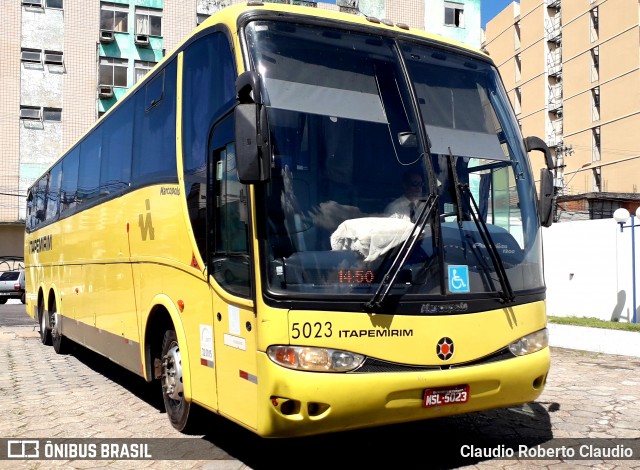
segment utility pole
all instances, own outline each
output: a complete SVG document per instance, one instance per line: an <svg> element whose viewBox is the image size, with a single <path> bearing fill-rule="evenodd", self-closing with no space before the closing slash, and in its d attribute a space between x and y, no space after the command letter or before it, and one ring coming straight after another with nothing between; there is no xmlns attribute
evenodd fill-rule
<svg viewBox="0 0 640 470"><path fill-rule="evenodd" d="M565 157L573 154L574 152L571 145L565 146L563 141L560 141L555 147L554 185L553 206L553 216L554 222L557 222L559 217L558 210L557 197L564 194L564 169L566 166L565 161Z"/></svg>

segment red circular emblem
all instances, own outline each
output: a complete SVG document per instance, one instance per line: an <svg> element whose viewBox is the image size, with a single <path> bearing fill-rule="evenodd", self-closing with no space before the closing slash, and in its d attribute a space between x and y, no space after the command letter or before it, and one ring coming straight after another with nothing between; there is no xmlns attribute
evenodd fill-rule
<svg viewBox="0 0 640 470"><path fill-rule="evenodd" d="M452 340L447 337L442 337L438 342L436 348L437 357L444 361L449 360L453 356L454 352L454 344Z"/></svg>

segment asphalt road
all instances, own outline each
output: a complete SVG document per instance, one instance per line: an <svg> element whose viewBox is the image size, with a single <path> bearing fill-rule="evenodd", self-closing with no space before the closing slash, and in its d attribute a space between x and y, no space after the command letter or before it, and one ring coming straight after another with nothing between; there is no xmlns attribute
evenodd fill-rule
<svg viewBox="0 0 640 470"><path fill-rule="evenodd" d="M21 304L0 305L0 421L0 438L47 439L119 438L148 439L163 447L161 460L20 460L0 460L0 468L131 468L276 469L409 468L431 469L470 468L640 468L640 358L552 348L552 367L545 390L538 400L524 406L401 425L388 426L307 438L274 440L262 439L226 420L212 414L208 416L201 434L183 436L171 427L164 413L158 389L103 358L81 347L76 347L71 355L56 355L52 348L40 344L36 323L26 315ZM508 449L549 447L558 451L577 442L569 439L576 439L598 448L613 443L634 449L633 461L588 456L587 460L566 457L525 459L526 455L507 456ZM193 451L179 453L181 443L192 446ZM474 452L493 452L493 455L474 455Z"/></svg>
<svg viewBox="0 0 640 470"><path fill-rule="evenodd" d="M25 307L19 300L10 299L6 304L0 305L0 327L19 326L28 326L33 325L33 320L26 314Z"/></svg>

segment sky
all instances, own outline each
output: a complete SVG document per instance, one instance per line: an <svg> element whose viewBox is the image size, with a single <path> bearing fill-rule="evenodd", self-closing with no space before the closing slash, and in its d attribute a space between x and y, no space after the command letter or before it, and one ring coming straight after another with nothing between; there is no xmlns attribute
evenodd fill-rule
<svg viewBox="0 0 640 470"><path fill-rule="evenodd" d="M481 0L481 27L486 30L486 23L489 21L510 4L514 0Z"/></svg>

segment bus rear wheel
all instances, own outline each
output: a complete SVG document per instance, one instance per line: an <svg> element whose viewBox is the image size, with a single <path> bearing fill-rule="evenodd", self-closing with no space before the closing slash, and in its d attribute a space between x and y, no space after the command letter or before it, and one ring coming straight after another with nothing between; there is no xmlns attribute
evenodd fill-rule
<svg viewBox="0 0 640 470"><path fill-rule="evenodd" d="M43 303L42 305L41 301L38 305L38 313L39 329L40 337L42 344L48 346L52 344L51 335L51 330L47 328L46 313L45 315Z"/></svg>
<svg viewBox="0 0 640 470"><path fill-rule="evenodd" d="M52 305L50 312L50 318L52 323L51 334L51 340L54 349L57 354L65 354L67 349L67 341L62 334L61 331L60 317L57 313L57 308L55 302Z"/></svg>
<svg viewBox="0 0 640 470"><path fill-rule="evenodd" d="M198 425L197 411L195 406L185 399L184 394L182 367L182 361L177 336L174 330L167 330L164 335L162 344L161 361L161 381L163 400L168 417L173 427L179 431L186 433L191 433L195 432Z"/></svg>

